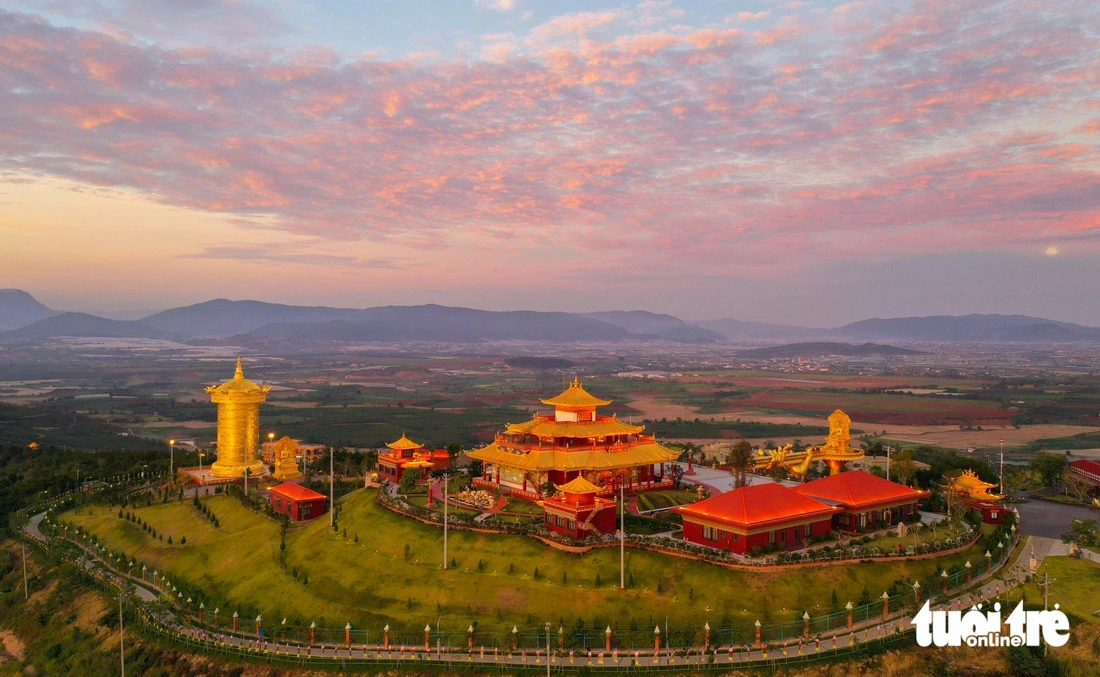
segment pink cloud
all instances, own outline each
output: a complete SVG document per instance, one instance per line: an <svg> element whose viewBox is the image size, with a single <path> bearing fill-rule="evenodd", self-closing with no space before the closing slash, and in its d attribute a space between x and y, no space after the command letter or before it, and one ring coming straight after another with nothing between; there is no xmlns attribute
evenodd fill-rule
<svg viewBox="0 0 1100 677"><path fill-rule="evenodd" d="M1100 57L1090 43L1098 18L1074 4L1061 5L1038 27L1020 6L917 2L912 11L862 9L851 31L830 32L833 16L816 23L788 20L754 34L735 29L653 29L622 34L629 12L580 13L556 18L519 37L504 35L483 41L493 60L342 60L325 48L289 54L241 54L210 48L153 46L106 33L57 27L26 15L0 14L0 168L136 189L179 207L268 217L264 225L327 240L373 239L434 248L462 238L534 250L563 236L580 267L627 268L648 252L707 271L724 271L732 255L811 262L818 256L861 258L878 252L1002 246L1076 232L1095 222L1100 209L1096 119L1064 118L1088 108L1100 84Z"/></svg>

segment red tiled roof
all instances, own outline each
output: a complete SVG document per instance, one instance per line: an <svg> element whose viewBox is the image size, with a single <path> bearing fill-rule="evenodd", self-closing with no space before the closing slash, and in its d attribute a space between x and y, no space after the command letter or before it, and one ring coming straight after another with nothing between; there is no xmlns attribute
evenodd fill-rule
<svg viewBox="0 0 1100 677"><path fill-rule="evenodd" d="M795 487L791 490L802 495L841 504L850 509L858 509L880 504L908 501L915 501L929 496L929 492L913 489L884 479L862 470L854 470L821 478Z"/></svg>
<svg viewBox="0 0 1100 677"><path fill-rule="evenodd" d="M307 500L326 499L327 497L317 492L292 482L285 482L271 488L270 492L282 494L281 495L295 501Z"/></svg>
<svg viewBox="0 0 1100 677"><path fill-rule="evenodd" d="M1069 465L1073 468L1076 468L1082 471L1096 475L1100 475L1100 462L1085 459L1072 461Z"/></svg>
<svg viewBox="0 0 1100 677"><path fill-rule="evenodd" d="M678 507L673 510L688 519L692 517L717 520L736 524L748 528L770 525L816 517L827 517L838 511L838 509L797 493L779 483L768 483L739 488L697 503Z"/></svg>

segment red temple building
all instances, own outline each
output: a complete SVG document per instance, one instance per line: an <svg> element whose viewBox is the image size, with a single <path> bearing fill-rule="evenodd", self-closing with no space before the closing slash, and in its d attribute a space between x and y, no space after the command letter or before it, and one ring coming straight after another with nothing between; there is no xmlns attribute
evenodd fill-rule
<svg viewBox="0 0 1100 677"><path fill-rule="evenodd" d="M803 495L778 483L765 483L739 488L693 504L676 507L672 510L682 516L684 539L697 544L728 550L741 555L751 552L754 546L763 549L777 544L787 549L799 547L810 539L832 531L832 519L841 509Z"/></svg>
<svg viewBox="0 0 1100 677"><path fill-rule="evenodd" d="M317 492L291 482L285 482L270 488L269 493L269 503L276 512L288 515L293 521L304 521L314 519L326 513L327 497Z"/></svg>
<svg viewBox="0 0 1100 677"><path fill-rule="evenodd" d="M895 483L862 470L854 470L821 478L792 488L794 492L840 508L841 512L833 517L833 526L838 529L852 531L882 528L919 514L918 500L929 498L930 493Z"/></svg>
<svg viewBox="0 0 1100 677"><path fill-rule="evenodd" d="M612 532L616 527L616 501L596 496L602 489L579 476L566 484L556 487L560 493L543 500L544 521L547 528L553 532L566 535L579 540Z"/></svg>
<svg viewBox="0 0 1100 677"><path fill-rule="evenodd" d="M568 388L558 396L540 402L554 408L553 414L535 416L532 420L518 424L509 424L504 432L496 435L494 442L484 447L467 452L467 456L483 462L483 477L474 479L474 484L482 488L507 491L517 498L539 500L547 483L564 486L580 476L599 489L598 495L610 495L621 487L630 492L673 487L672 479L665 474L665 466L677 458L678 452L659 445L654 436L644 434L644 426L631 425L597 413L597 408L612 402L592 397L575 378Z"/></svg>
<svg viewBox="0 0 1100 677"><path fill-rule="evenodd" d="M1090 484L1094 487L1100 487L1100 462L1088 459L1080 459L1069 462L1068 472L1072 475Z"/></svg>
<svg viewBox="0 0 1100 677"><path fill-rule="evenodd" d="M377 462L377 467L380 477L388 479L392 482L399 482L405 471L409 469L420 469L426 474L432 471L444 470L451 467L451 458L449 452L444 449L431 450L411 440L402 434L401 438L394 442L386 444L390 451L380 453Z"/></svg>

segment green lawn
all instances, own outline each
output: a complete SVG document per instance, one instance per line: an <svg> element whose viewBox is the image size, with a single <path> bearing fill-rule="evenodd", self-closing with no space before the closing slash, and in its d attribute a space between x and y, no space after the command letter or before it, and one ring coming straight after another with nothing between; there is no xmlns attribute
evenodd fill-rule
<svg viewBox="0 0 1100 677"><path fill-rule="evenodd" d="M1100 610L1100 565L1087 559L1076 559L1062 556L1046 558L1032 582L1024 585L1023 592L1028 606L1036 605L1042 607L1042 590L1036 583L1042 580L1044 574L1049 574L1051 582L1049 602L1052 609L1054 604L1059 604L1062 610L1075 615L1089 623L1100 624L1100 617L1093 614ZM1019 599L1018 593L1009 597L1014 601Z"/></svg>
<svg viewBox="0 0 1100 677"><path fill-rule="evenodd" d="M638 510L643 511L665 508L692 503L698 499L698 492L688 490L665 490L640 493L637 498Z"/></svg>
<svg viewBox="0 0 1100 677"><path fill-rule="evenodd" d="M503 509L505 512L516 513L526 515L537 515L541 517L543 514L543 508L536 503L526 501L516 498L509 498Z"/></svg>
<svg viewBox="0 0 1100 677"><path fill-rule="evenodd" d="M635 585L622 592L617 589L619 549L606 547L583 555L564 554L526 537L451 531L448 550L458 566L442 572L442 531L390 512L374 503L374 491L359 489L343 500L340 527L347 535L333 533L326 517L286 534L286 570L279 566L279 528L277 523L243 508L230 496L207 499L223 525L215 530L187 501L136 509L160 533L187 537L187 544L169 546L152 539L137 526L117 518L117 508L82 508L61 517L89 529L111 550L121 550L179 580L188 580L205 592L205 604L307 624L312 620L325 627L379 628L387 623L408 633L439 620L451 629L477 621L482 631L534 630L547 620L573 626L580 619L585 623L650 626L667 615L670 627L713 625L723 618L747 628L757 617L773 622L797 620L805 607L813 616L828 612L833 590L841 602L858 599L865 586L872 600L897 579L929 578L939 562L948 567L981 557L973 550L937 560L814 567L791 572L741 571L642 550L627 550L626 562ZM598 575L603 588L594 589Z"/></svg>

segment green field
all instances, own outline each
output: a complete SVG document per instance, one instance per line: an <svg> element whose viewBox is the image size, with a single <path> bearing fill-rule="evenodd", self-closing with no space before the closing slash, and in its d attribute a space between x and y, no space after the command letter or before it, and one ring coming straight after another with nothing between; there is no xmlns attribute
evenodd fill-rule
<svg viewBox="0 0 1100 677"><path fill-rule="evenodd" d="M1047 573L1051 581L1049 601L1050 605L1059 604L1062 610L1092 624L1100 624L1100 616L1095 615L1100 609L1100 564L1084 559L1076 559L1068 557L1047 557L1034 580L1024 586L1023 591L1027 605L1031 608L1034 604L1041 608L1043 598L1041 588L1036 584ZM1010 598L1017 601L1020 595L1014 594Z"/></svg>
<svg viewBox="0 0 1100 677"><path fill-rule="evenodd" d="M637 497L637 506L640 511L647 511L692 503L698 499L697 491L681 490L669 490L667 491L656 491L640 493Z"/></svg>
<svg viewBox="0 0 1100 677"><path fill-rule="evenodd" d="M832 612L831 593L835 590L840 606L865 594L872 600L897 580L927 579L935 572L937 561L881 563L801 569L793 572L741 571L642 550L627 550L628 590L618 591L618 548L604 548L582 555L565 554L526 537L452 531L448 545L457 567L442 572L442 531L394 514L375 504L372 491L359 489L343 501L339 534L333 533L326 517L286 533L286 569L280 566L279 525L241 506L234 498L221 496L205 499L222 524L217 530L187 501L136 509L136 513L177 545L155 541L138 526L117 517L118 508L86 507L65 514L61 518L91 530L111 550L122 551L153 568L167 572L173 582L189 582L208 608L241 609L243 617L289 618L291 623L339 628L349 621L357 628L379 628L386 623L410 633L428 623L462 628L476 620L486 632L509 631L514 624L527 633L548 620L571 627L584 623L645 627L667 616L670 626L701 627L705 621L747 626L759 617L765 622L796 621L807 608L813 616ZM964 560L980 561L980 554L975 550L937 560L944 566L958 568ZM186 535L187 545L177 544Z"/></svg>

